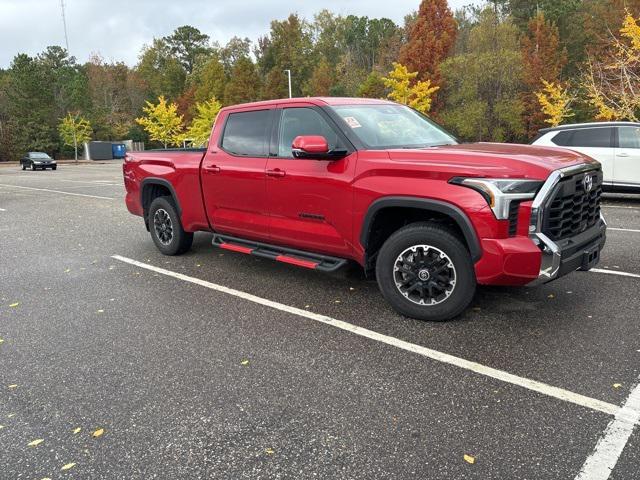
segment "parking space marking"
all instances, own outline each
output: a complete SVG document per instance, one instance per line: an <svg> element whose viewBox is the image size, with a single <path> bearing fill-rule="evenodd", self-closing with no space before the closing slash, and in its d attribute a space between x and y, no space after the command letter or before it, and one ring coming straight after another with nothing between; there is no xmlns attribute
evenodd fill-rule
<svg viewBox="0 0 640 480"><path fill-rule="evenodd" d="M0 211L5 212L6 212L6 210L2 208L0 208Z"/></svg>
<svg viewBox="0 0 640 480"><path fill-rule="evenodd" d="M634 278L640 278L640 274L637 274L619 271L603 269L593 268L588 272L596 273L609 274L613 275L624 276Z"/></svg>
<svg viewBox="0 0 640 480"><path fill-rule="evenodd" d="M611 415L616 415L620 408L616 405L543 383L516 375L442 352L408 342L323 315L280 303L227 287L151 265L118 255L114 255L110 258L141 268L243 299L255 303L332 326L345 331L444 363L451 365L561 400Z"/></svg>
<svg viewBox="0 0 640 480"><path fill-rule="evenodd" d="M621 228L607 227L607 230L617 231L630 232L640 233L640 229L629 229Z"/></svg>
<svg viewBox="0 0 640 480"><path fill-rule="evenodd" d="M623 209L640 210L640 207L627 206L607 205L601 205L601 208Z"/></svg>
<svg viewBox="0 0 640 480"><path fill-rule="evenodd" d="M30 187L13 185L9 184L0 184L0 187L8 187L22 189L37 191L43 191L45 192L61 194L75 196L85 197L101 199L110 200L114 200L114 198L109 197L89 195L69 192L60 191L48 189Z"/></svg>
<svg viewBox="0 0 640 480"><path fill-rule="evenodd" d="M603 435L598 441L592 454L588 457L576 479L577 480L607 480L612 472L634 429L640 422L640 383L632 391L624 405L620 409L613 419L608 425Z"/></svg>

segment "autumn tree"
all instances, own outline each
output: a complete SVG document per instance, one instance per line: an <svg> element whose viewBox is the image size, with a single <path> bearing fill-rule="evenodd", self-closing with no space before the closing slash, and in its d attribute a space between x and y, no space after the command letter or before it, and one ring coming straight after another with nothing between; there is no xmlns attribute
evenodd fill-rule
<svg viewBox="0 0 640 480"><path fill-rule="evenodd" d="M185 134L185 139L191 141L194 146L201 146L205 145L210 136L212 128L215 122L217 116L222 106L216 98L213 98L208 101L196 103L196 109L197 113Z"/></svg>
<svg viewBox="0 0 640 480"><path fill-rule="evenodd" d="M313 70L311 77L304 89L304 93L313 96L329 96L331 92L331 88L335 82L335 75L334 70L324 57L323 57Z"/></svg>
<svg viewBox="0 0 640 480"><path fill-rule="evenodd" d="M522 96L524 111L524 122L527 136L531 138L536 135L539 129L543 127L546 122L546 117L539 102L538 92L545 87L547 82L555 85L560 82L562 70L567 60L566 51L561 48L558 30L556 26L544 18L544 13L540 12L528 22L528 32L522 37L521 46L523 65L523 81L525 89Z"/></svg>
<svg viewBox="0 0 640 480"><path fill-rule="evenodd" d="M385 85L390 91L388 97L398 102L411 107L426 114L431 108L433 94L440 88L437 86L433 86L429 80L414 82L415 78L418 76L418 72L409 72L406 66L394 62L394 68L387 77L382 78Z"/></svg>
<svg viewBox="0 0 640 480"><path fill-rule="evenodd" d="M544 121L552 127L559 126L565 119L575 116L569 106L573 99L569 92L567 87L553 82L548 82L542 79L543 89L535 93L541 107L541 111L546 117Z"/></svg>
<svg viewBox="0 0 640 480"><path fill-rule="evenodd" d="M464 50L443 62L442 69L446 87L446 103L440 115L445 124L462 139L476 141L516 141L522 138L524 131L522 118L523 110L522 100L519 95L522 84L522 55L518 45L519 32L516 26L508 18L503 18L493 8L489 7L481 11L475 24L471 27Z"/></svg>
<svg viewBox="0 0 640 480"><path fill-rule="evenodd" d="M229 80L225 86L224 103L229 105L254 101L258 99L260 94L260 82L255 65L249 57L241 57L236 62Z"/></svg>
<svg viewBox="0 0 640 480"><path fill-rule="evenodd" d="M175 145L179 146L182 140L184 129L182 116L177 114L177 105L174 103L168 103L164 96L159 96L157 105L147 101L143 111L146 115L142 117L136 118L136 122L142 126L147 132L151 140L155 140L161 142L166 149L168 145Z"/></svg>
<svg viewBox="0 0 640 480"><path fill-rule="evenodd" d="M400 52L399 63L406 65L409 70L418 72L418 80L430 80L440 85L440 77L439 66L449 55L455 43L457 27L453 14L448 5L447 0L422 0L419 7L418 14L414 21L410 23L410 29L408 33L408 41L402 48Z"/></svg>
<svg viewBox="0 0 640 480"><path fill-rule="evenodd" d="M625 120L638 121L640 117L640 92L637 87L640 83L640 26L637 19L627 12L620 30L620 39L612 36L607 54L595 59L590 59L588 69L583 81L583 85L588 94L590 104L597 110L597 118L603 120Z"/></svg>
<svg viewBox="0 0 640 480"><path fill-rule="evenodd" d="M381 99L386 97L388 93L383 76L374 71L369 74L364 82L360 86L358 90L358 96L360 97Z"/></svg>
<svg viewBox="0 0 640 480"><path fill-rule="evenodd" d="M89 121L78 113L69 113L63 118L62 118L58 128L60 136L65 145L72 146L74 149L76 163L78 160L78 145L83 145L91 139L92 133L92 129Z"/></svg>

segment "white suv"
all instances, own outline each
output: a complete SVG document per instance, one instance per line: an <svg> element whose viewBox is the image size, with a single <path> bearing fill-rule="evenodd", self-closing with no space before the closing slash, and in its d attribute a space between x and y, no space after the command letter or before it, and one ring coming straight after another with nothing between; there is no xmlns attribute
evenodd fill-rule
<svg viewBox="0 0 640 480"><path fill-rule="evenodd" d="M539 130L539 134L531 144L566 148L577 151L593 158L601 163L604 176L603 190L640 193L640 123L624 122L602 122L567 125Z"/></svg>

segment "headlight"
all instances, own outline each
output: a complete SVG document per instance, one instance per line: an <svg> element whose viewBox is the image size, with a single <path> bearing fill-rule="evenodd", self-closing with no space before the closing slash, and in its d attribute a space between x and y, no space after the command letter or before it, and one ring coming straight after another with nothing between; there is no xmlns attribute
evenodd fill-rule
<svg viewBox="0 0 640 480"><path fill-rule="evenodd" d="M37 165L41 164L43 162L37 161L32 162Z"/></svg>
<svg viewBox="0 0 640 480"><path fill-rule="evenodd" d="M544 182L539 180L519 179L498 179L476 178L462 178L456 177L449 182L451 183L471 188L479 192L485 199L493 211L497 219L501 220L505 220L509 218L509 207L512 200L532 200Z"/></svg>

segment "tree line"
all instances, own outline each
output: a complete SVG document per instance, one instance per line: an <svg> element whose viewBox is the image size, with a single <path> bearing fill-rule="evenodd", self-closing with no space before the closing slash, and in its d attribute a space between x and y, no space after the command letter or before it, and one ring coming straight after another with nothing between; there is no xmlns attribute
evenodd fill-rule
<svg viewBox="0 0 640 480"><path fill-rule="evenodd" d="M422 0L417 11L409 13L400 26L390 19L336 14L324 9L308 20L292 13L287 19L272 21L269 32L254 41L236 36L223 46L211 40L207 34L191 26L181 26L168 36L155 39L141 50L138 63L132 67L95 56L82 65L63 48L53 45L34 57L19 52L6 70L0 69L0 160L15 159L30 149L61 156L73 155L73 139L121 140L130 139L164 145L187 139L204 140L220 106L289 96L285 70L291 70L293 96L356 96L392 99L424 111L465 141L527 142L542 127L564 122L620 119L637 120L640 113L640 0L496 0L451 11L446 0Z"/></svg>

